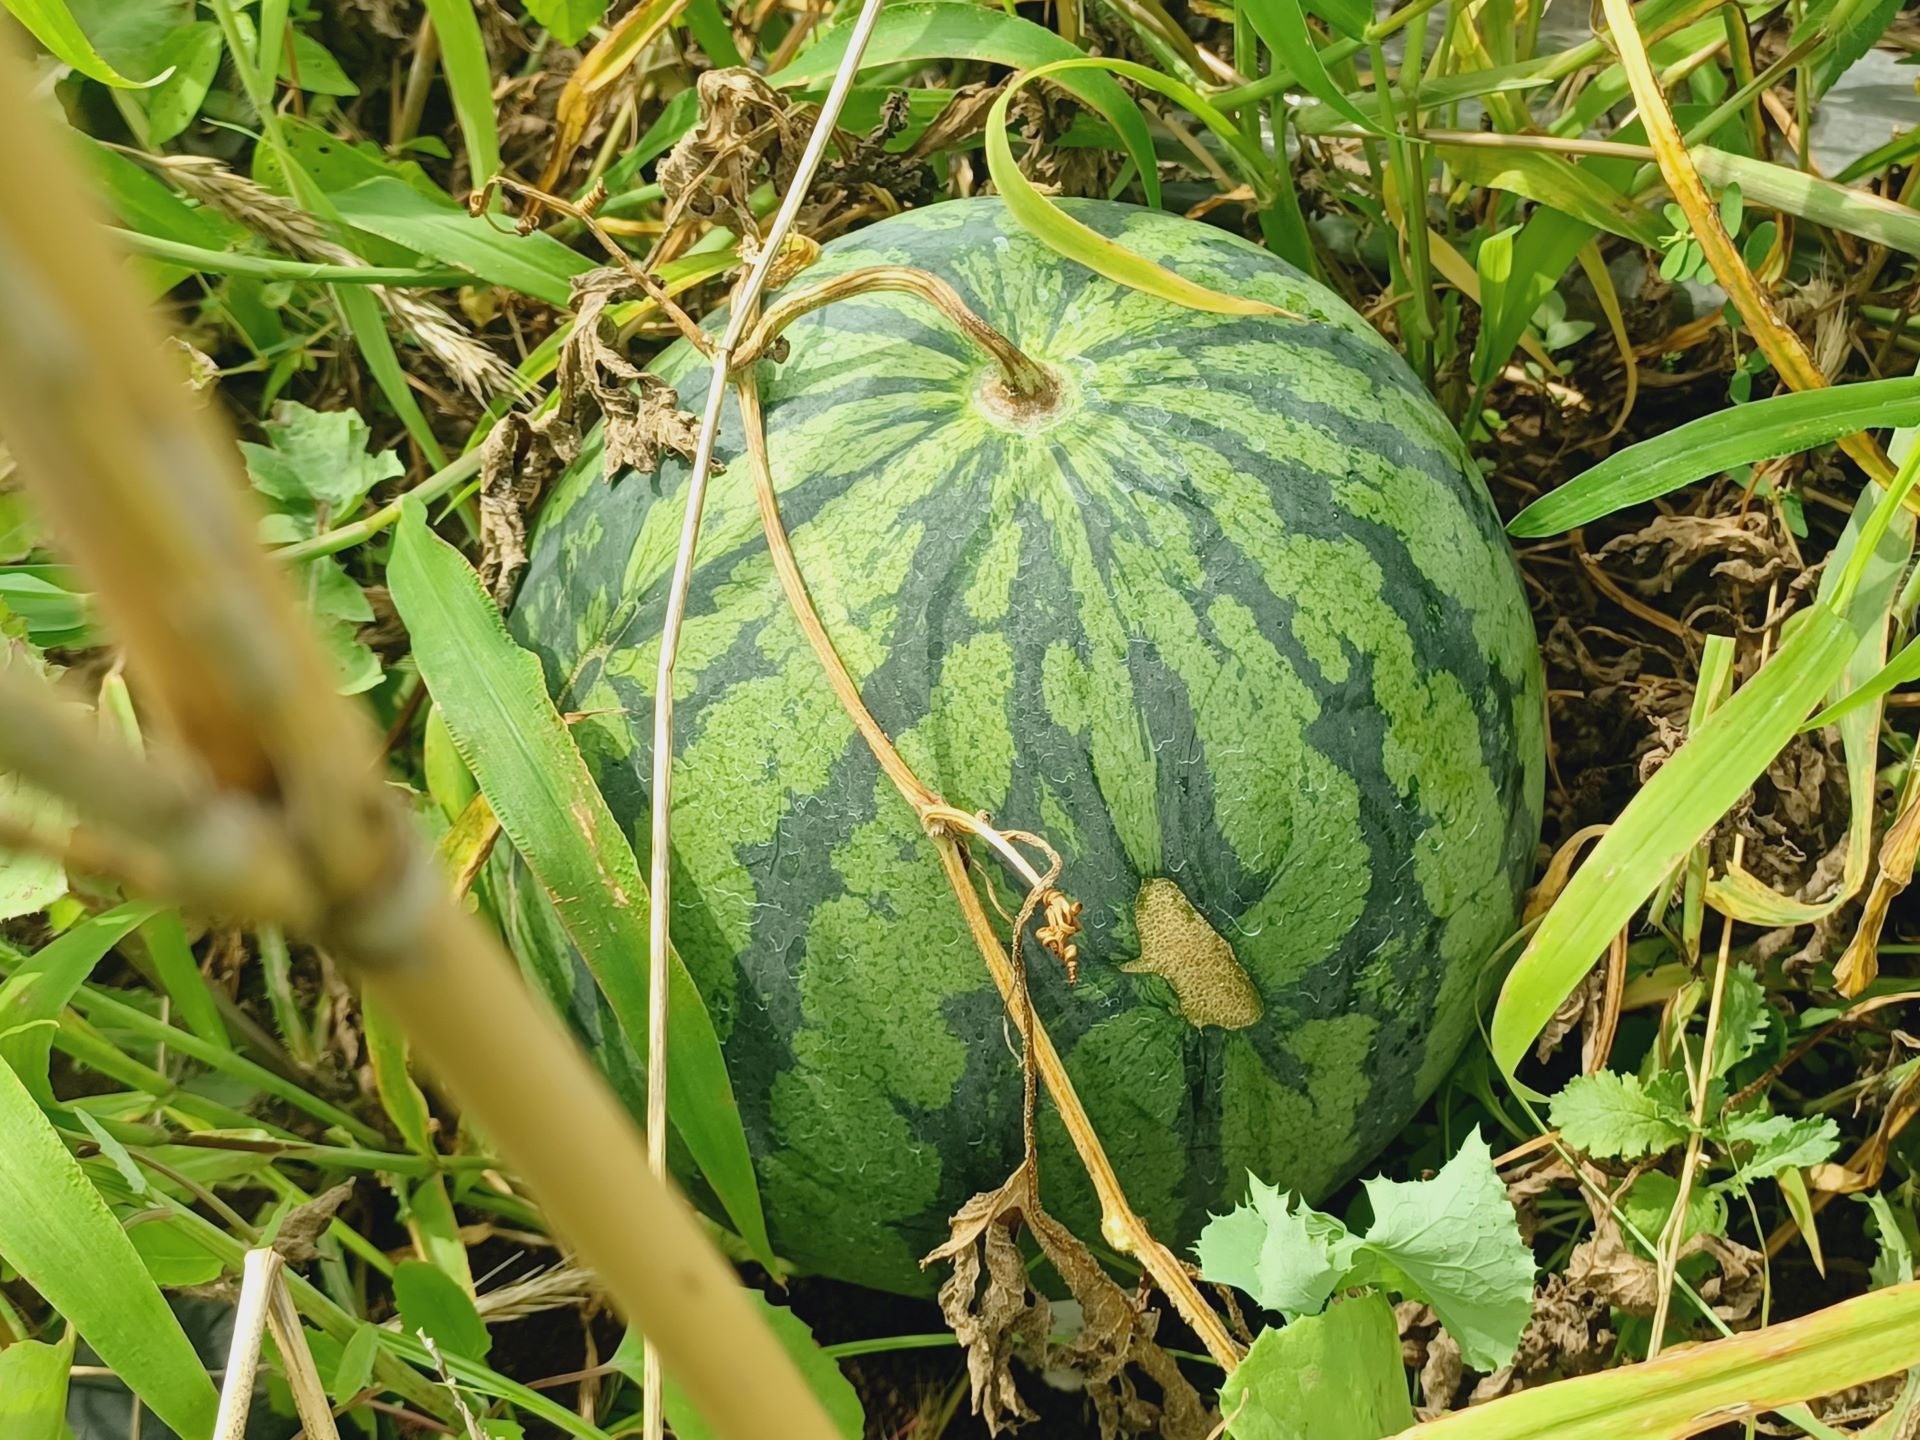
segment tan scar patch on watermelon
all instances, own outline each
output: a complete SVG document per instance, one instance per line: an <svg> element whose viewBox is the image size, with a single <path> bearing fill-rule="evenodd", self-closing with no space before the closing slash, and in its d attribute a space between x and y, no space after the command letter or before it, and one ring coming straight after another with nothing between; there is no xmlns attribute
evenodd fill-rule
<svg viewBox="0 0 1920 1440"><path fill-rule="evenodd" d="M1141 957L1119 967L1126 972L1154 974L1167 981L1175 992L1181 1014L1197 1027L1213 1025L1232 1030L1246 1028L1261 1018L1265 1004L1227 940L1196 909L1178 885L1168 878L1154 877L1144 881L1135 899L1135 921Z"/></svg>

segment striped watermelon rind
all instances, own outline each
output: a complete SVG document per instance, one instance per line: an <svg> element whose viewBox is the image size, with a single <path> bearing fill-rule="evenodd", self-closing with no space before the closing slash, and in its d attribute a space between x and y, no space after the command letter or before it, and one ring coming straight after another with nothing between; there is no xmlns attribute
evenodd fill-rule
<svg viewBox="0 0 1920 1440"><path fill-rule="evenodd" d="M1517 571L1484 488L1455 433L1393 350L1330 292L1259 248L1200 223L1110 202L1064 201L1074 217L1184 276L1310 317L1307 321L1199 314L1121 287L1047 250L990 198L911 211L830 244L797 285L874 263L930 269L1063 382L1065 401L1044 417L1010 417L982 400L991 366L922 301L890 294L844 300L794 323L787 362L760 367L775 485L814 602L868 705L922 779L951 803L1045 835L1065 858L1062 887L1084 904L1079 985L1036 963L1034 996L1134 1204L1164 1240L1183 1244L1255 1174L1318 1197L1379 1151L1449 1068L1473 1029L1477 981L1512 925L1538 840L1544 753L1539 655ZM999 1183L1019 1160L1018 1071L1001 1010L928 843L842 712L778 590L743 460L714 480L678 663L673 932L722 1036L777 1248L807 1268L891 1290L930 1289L918 1264L966 1196ZM598 781L645 859L651 692L686 479L681 462L607 482L592 450L546 503L512 625L541 661ZM524 877L505 888L520 954L637 1104L639 1067ZM1042 1188L1055 1214L1091 1236L1099 1209L1052 1113L1042 1111ZM706 365L681 344L654 367L699 411ZM742 454L731 405L717 453Z"/></svg>

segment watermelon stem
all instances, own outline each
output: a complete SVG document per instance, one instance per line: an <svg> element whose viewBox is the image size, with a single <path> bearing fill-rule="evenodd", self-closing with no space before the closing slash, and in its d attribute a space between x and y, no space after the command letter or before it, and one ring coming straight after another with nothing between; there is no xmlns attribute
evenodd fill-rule
<svg viewBox="0 0 1920 1440"><path fill-rule="evenodd" d="M951 284L928 271L906 266L883 265L857 268L784 296L769 306L742 345L735 369L743 369L762 359L783 359L778 344L781 333L795 320L836 301L862 294L885 292L910 294L934 306L971 342L993 360L1000 372L995 403L1017 419L1038 419L1058 409L1064 394L1056 376L974 312Z"/></svg>
<svg viewBox="0 0 1920 1440"><path fill-rule="evenodd" d="M1054 1043L1030 1004L1017 938L1038 903L1047 905L1052 936L1041 941L1067 964L1071 938L1078 932L1077 906L1051 888L1060 860L1050 846L1024 832L1002 833L985 818L951 806L919 780L867 706L818 615L782 521L769 458L760 393L750 362L732 371L750 472L774 570L789 606L841 704L887 776L914 809L933 844L965 923L1022 1039L1028 1166L1038 1166L1032 1141L1032 1097L1037 1082L1044 1084L1100 1202L1102 1238L1116 1251L1135 1257L1221 1366L1231 1373L1244 1354L1217 1311L1202 1295L1188 1267L1156 1239L1130 1203ZM1016 927L1012 959L989 918L973 878L974 866L960 838L964 832L978 835L1009 860L1031 888ZM1028 839L1050 855L1050 870L1042 876L1012 842ZM766 314L829 289L831 281L783 300ZM889 287L924 294L915 280ZM889 278L922 273L884 266ZM829 294L806 308L829 302Z"/></svg>

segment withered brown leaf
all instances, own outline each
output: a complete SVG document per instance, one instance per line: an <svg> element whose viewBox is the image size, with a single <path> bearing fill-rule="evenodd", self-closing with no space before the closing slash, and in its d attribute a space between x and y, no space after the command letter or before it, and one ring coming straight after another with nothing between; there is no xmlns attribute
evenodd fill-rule
<svg viewBox="0 0 1920 1440"><path fill-rule="evenodd" d="M943 1314L966 1350L975 1409L994 1434L1035 1417L1014 1386L1011 1360L1068 1370L1082 1378L1105 1440L1151 1435L1171 1440L1203 1440L1213 1429L1213 1417L1172 1359L1154 1340L1158 1316L1137 1303L1108 1275L1088 1249L1041 1206L1033 1163L1023 1163L999 1189L974 1195L953 1217L950 1240L927 1256L923 1264L949 1260L955 1268L938 1293ZM1050 1344L1051 1308L1033 1287L1016 1237L1024 1227L1082 1308L1083 1329L1063 1345ZM1158 1392L1157 1400L1141 1393L1134 1373L1144 1374Z"/></svg>

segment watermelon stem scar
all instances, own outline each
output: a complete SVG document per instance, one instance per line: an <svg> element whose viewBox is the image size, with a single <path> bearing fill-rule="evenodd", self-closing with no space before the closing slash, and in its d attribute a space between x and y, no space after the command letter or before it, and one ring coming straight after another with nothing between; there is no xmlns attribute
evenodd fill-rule
<svg viewBox="0 0 1920 1440"><path fill-rule="evenodd" d="M1054 1044L1031 1004L1023 967L1011 958L985 912L959 832L976 833L1009 860L1030 886L1018 925L1023 927L1037 902L1046 905L1050 932L1041 941L1071 968L1077 956L1078 905L1050 887L1060 859L1050 846L1027 835L1053 859L1048 875L1039 875L1007 836L982 818L950 806L920 780L866 704L817 613L781 516L768 449L759 388L752 364L742 364L733 375L754 492L774 568L786 600L839 701L883 771L919 817L937 852L947 882L1005 1007L1021 1034L1027 1132L1023 1169L1038 1175L1031 1119L1035 1078L1044 1084L1098 1199L1102 1238L1117 1251L1136 1258L1216 1360L1230 1372L1244 1353L1215 1308L1204 1298L1187 1267L1153 1235L1130 1201ZM1025 383L1029 402L1054 407L1060 394L1050 375L983 322L977 323L1005 352L983 339L982 344L1000 363L1010 391ZM901 267L883 267L896 288L931 297L944 290L960 313L972 314L943 280ZM800 293L819 298L833 281ZM781 310L779 302L766 313L770 320ZM827 304L828 295L808 306Z"/></svg>
<svg viewBox="0 0 1920 1440"><path fill-rule="evenodd" d="M796 319L835 301L866 293L892 292L914 295L935 307L994 361L999 371L984 399L1000 414L1029 423L1054 414L1063 402L1063 388L1052 370L1036 361L974 312L950 284L928 271L905 266L882 265L857 268L784 296L770 305L742 345L737 367L743 370L762 358L782 358L775 352L782 331Z"/></svg>

